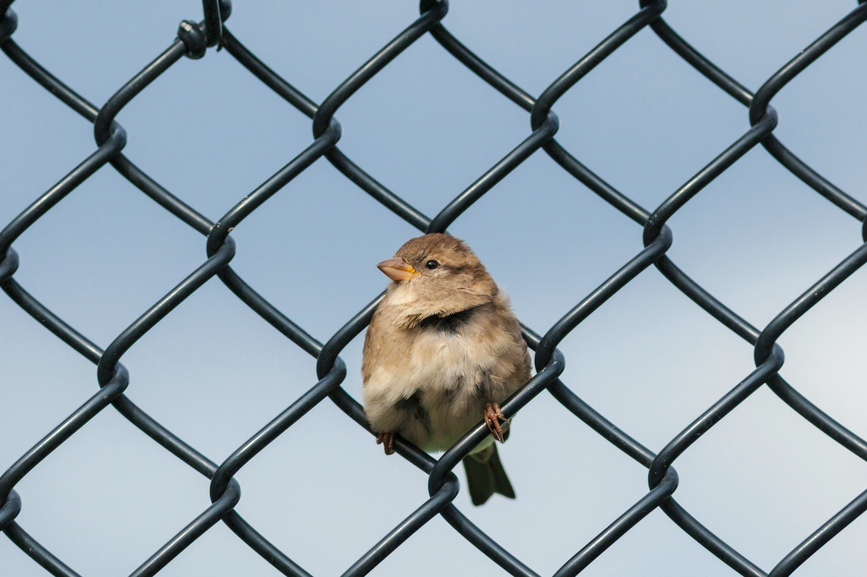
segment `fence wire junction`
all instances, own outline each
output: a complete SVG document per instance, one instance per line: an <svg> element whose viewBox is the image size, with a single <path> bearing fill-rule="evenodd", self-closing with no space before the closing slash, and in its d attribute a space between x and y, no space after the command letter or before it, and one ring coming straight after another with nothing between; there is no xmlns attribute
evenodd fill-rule
<svg viewBox="0 0 867 577"><path fill-rule="evenodd" d="M788 576L867 509L867 489L818 528L770 570L766 572L705 527L673 498L679 480L673 464L693 443L763 385L808 422L862 460L867 460L867 443L811 403L779 374L785 356L777 341L786 330L867 261L867 243L860 246L761 329L751 325L691 279L666 254L672 243L669 218L759 143L780 164L839 209L862 223L861 238L867 242L867 207L812 170L773 135L778 119L770 101L795 77L867 19L867 6L862 2L752 93L694 49L662 19L666 1L642 0L636 13L534 98L480 59L442 26L449 7L445 0L421 0L419 17L337 87L320 105L310 100L250 52L224 25L232 10L230 1L203 0L204 21L182 21L175 41L98 109L38 64L12 40L19 21L9 2L0 2L0 46L10 61L93 125L97 149L0 231L0 284L7 296L73 349L96 365L99 390L0 476L0 529L26 554L55 576L79 575L16 523L23 501L14 488L23 477L109 405L165 449L210 480L211 505L130 574L136 577L155 574L217 523L223 522L245 543L281 573L293 576L311 575L233 510L241 497L237 471L317 405L329 399L364 429L368 428L361 406L340 387L348 371L339 354L367 325L382 295L376 298L322 344L269 303L229 266L237 247L229 232L321 157L388 210L422 232L443 232L475 202L540 148L573 177L643 229L644 248L542 334L525 327L524 337L535 352L536 375L501 408L510 417L546 389L561 405L620 450L648 469L648 493L563 563L556 576L576 575L655 509L660 508L670 520L738 574L751 577ZM318 382L221 463L213 462L141 410L124 393L130 378L120 359L140 338L215 275L246 305L316 360ZM655 454L585 403L559 378L566 361L557 344L607 300L651 265L703 310L754 347L755 369ZM552 107L575 84L645 27L650 27L662 42L720 89L748 108L750 128L651 212L600 179L554 139L560 123ZM170 213L206 237L207 260L102 349L31 296L14 278L20 262L12 245L22 233L106 164ZM530 115L531 134L430 219L377 181L340 151L341 124L334 117L342 105L408 47L429 33L451 56ZM312 122L313 142L215 223L168 191L122 154L127 135L115 118L128 103L184 56L196 60L219 47ZM428 475L429 498L343 573L347 576L365 575L438 514L482 553L513 576L539 575L476 526L452 503L461 488L452 470L487 433L482 422L437 460L398 439L397 452Z"/></svg>

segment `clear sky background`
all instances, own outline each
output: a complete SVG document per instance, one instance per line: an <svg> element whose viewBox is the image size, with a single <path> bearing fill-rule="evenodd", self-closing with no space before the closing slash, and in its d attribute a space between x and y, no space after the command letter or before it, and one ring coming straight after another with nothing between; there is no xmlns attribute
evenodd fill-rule
<svg viewBox="0 0 867 577"><path fill-rule="evenodd" d="M595 409L655 452L753 370L753 348L698 308L651 266L573 331L560 346L568 361L562 380ZM142 338L121 359L132 375L126 395L164 425L218 464L316 382L315 361L251 311L214 278ZM676 460L678 501L707 527L766 571L867 487L867 467L762 387ZM17 523L79 574L89 577L128 575L209 505L208 482L108 407L15 486L24 504ZM749 128L748 111L681 60L647 28L634 37L558 101L559 142L586 166L650 211ZM430 218L530 133L529 117L425 35L338 109L343 153ZM861 244L860 223L809 189L758 146L672 217L670 258L713 295L760 328ZM102 348L205 260L205 240L106 165L14 242L21 261L16 280L50 309ZM236 509L267 538L314 576L339 575L427 498L427 477L396 455L387 459L372 438L326 399L238 473L243 495ZM210 50L202 60L182 59L131 102L116 118L129 134L124 154L160 184L214 221L311 143L311 123L222 51ZM388 283L374 266L417 233L321 159L232 231L239 248L231 266L269 301L323 343ZM588 190L539 151L474 205L448 229L471 245L510 298L520 319L540 334L642 249L642 229ZM550 575L647 492L647 472L543 393L520 412L501 455L519 497L474 508L463 490L454 503L487 533L541 575ZM39 63L98 107L173 42L181 19L201 20L201 3L192 0L64 3L18 0L16 42ZM260 59L317 103L417 17L413 2L238 2L226 27ZM534 97L637 10L637 1L453 1L443 24L467 46ZM771 102L780 115L776 137L840 189L865 202L867 31L862 25L782 90ZM843 0L671 1L663 18L692 45L752 91L857 5ZM5 297L0 298L0 469L5 469L97 390L96 369ZM91 126L4 58L0 56L0 227L4 225L96 149ZM781 373L801 393L862 438L866 435L864 371L867 271L861 270L803 317L779 341L787 356ZM587 568L583 575L735 576L657 509ZM436 517L374 570L374 576L499 575L504 572ZM161 571L160 575L278 575L276 571L219 523ZM797 576L863 575L867 560L867 519L861 517L798 569ZM0 538L0 573L24 577L47 574L7 539ZM360 400L361 335L340 355L348 365L345 391Z"/></svg>

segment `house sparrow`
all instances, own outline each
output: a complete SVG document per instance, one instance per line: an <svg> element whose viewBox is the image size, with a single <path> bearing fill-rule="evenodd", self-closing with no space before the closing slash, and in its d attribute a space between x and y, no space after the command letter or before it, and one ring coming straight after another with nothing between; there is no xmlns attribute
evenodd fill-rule
<svg viewBox="0 0 867 577"><path fill-rule="evenodd" d="M362 366L364 411L373 431L378 433L377 442L383 444L386 454L394 453L394 437L397 433L425 451L445 451L483 418L492 434L463 459L472 503L480 506L495 492L510 498L516 497L498 456L494 438L503 442L508 435L508 423L498 406L530 378L530 357L519 326L507 300L474 253L459 239L435 232L407 241L393 257L376 266L393 281L374 314L365 337Z"/></svg>

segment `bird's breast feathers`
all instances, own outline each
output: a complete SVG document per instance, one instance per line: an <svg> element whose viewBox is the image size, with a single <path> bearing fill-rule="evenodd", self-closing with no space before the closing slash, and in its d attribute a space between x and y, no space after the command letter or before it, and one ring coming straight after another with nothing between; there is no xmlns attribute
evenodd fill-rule
<svg viewBox="0 0 867 577"><path fill-rule="evenodd" d="M378 333L383 339L376 338L366 344L372 348L381 348L377 364L368 368L364 385L365 411L370 422L378 430L399 430L423 447L448 446L480 419L485 402L502 402L526 380L525 358L511 333L494 321L497 317L487 306L443 318L431 318L412 328L399 328L391 324L389 310L382 310L382 317L374 321L389 324L388 330ZM408 412L397 408L405 405L409 399L418 405L417 413L427 417L426 423L407 423ZM411 425L415 432L406 429Z"/></svg>

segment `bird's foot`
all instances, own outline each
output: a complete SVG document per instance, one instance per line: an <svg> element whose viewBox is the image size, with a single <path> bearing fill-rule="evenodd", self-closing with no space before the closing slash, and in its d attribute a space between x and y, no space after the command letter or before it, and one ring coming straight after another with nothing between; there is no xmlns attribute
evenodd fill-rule
<svg viewBox="0 0 867 577"><path fill-rule="evenodd" d="M496 403L487 403L485 407L484 418L486 425L495 439L502 443L504 442L503 428L502 425L508 423L508 420L501 411L500 406Z"/></svg>
<svg viewBox="0 0 867 577"><path fill-rule="evenodd" d="M394 453L394 438L396 434L395 432L381 432L377 434L376 444L383 444L385 453L386 455L390 455Z"/></svg>

